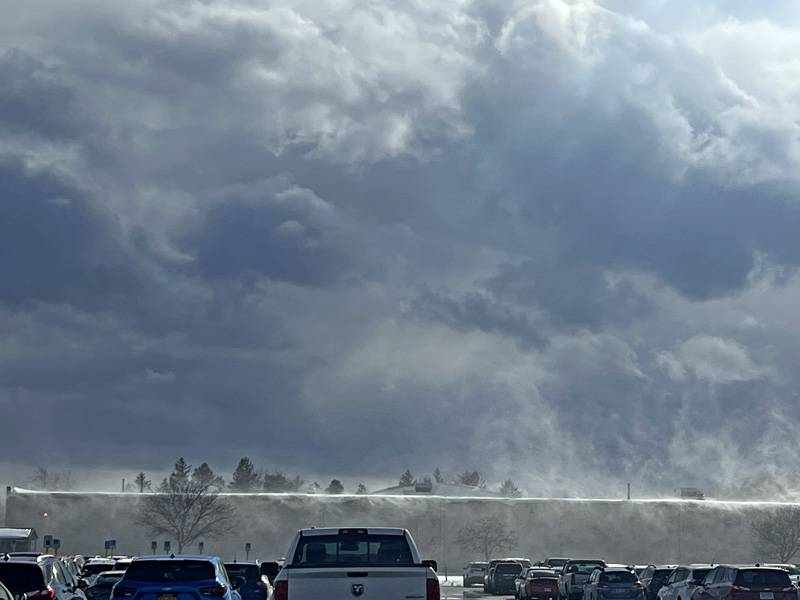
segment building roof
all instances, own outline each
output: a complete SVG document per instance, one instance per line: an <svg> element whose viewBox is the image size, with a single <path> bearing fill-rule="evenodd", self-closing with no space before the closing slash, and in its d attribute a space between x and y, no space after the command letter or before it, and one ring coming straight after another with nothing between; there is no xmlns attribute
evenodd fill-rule
<svg viewBox="0 0 800 600"><path fill-rule="evenodd" d="M32 537L36 537L35 529L29 528L0 528L0 539L28 539Z"/></svg>

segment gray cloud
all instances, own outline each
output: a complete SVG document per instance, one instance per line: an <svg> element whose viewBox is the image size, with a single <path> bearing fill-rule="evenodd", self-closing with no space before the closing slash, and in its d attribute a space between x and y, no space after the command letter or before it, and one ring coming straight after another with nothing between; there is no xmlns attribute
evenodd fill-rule
<svg viewBox="0 0 800 600"><path fill-rule="evenodd" d="M770 478L788 480L793 468L770 440L797 431L795 370L799 247L797 92L791 59L800 45L800 32L787 3L664 3L564 1L458 3L438 6L304 2L264 6L249 2L176 4L147 0L115 6L84 0L67 8L54 1L5 12L1 21L0 164L0 327L3 333L0 405L12 407L25 427L47 412L76 433L50 451L13 435L0 443L33 461L51 458L95 462L97 444L109 449L103 460L132 465L186 452L225 462L245 451L303 471L347 473L476 466L492 477L520 476L528 464L543 465L528 481L540 491L614 489L620 480L639 480L663 492L685 483L724 487L742 473L755 478L759 462L771 461ZM235 423L238 433L210 448L195 432L220 421ZM754 420L754 402L769 413Z"/></svg>

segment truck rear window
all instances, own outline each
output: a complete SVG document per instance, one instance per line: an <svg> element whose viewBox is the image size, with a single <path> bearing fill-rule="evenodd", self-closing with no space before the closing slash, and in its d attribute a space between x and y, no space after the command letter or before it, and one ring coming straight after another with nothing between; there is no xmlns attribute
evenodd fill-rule
<svg viewBox="0 0 800 600"><path fill-rule="evenodd" d="M359 534L334 534L317 536L304 536L300 538L292 563L293 566L335 566L368 565L381 566L402 565L409 566L414 564L408 543L403 535Z"/></svg>
<svg viewBox="0 0 800 600"><path fill-rule="evenodd" d="M44 579L44 575L40 567L35 564L24 564L4 562L0 562L0 580L9 590L15 596L30 592L38 592L44 590L46 587Z"/></svg>
<svg viewBox="0 0 800 600"><path fill-rule="evenodd" d="M124 580L131 581L154 582L173 582L202 581L215 579L215 569L209 561L199 560L143 560L132 562L125 573Z"/></svg>

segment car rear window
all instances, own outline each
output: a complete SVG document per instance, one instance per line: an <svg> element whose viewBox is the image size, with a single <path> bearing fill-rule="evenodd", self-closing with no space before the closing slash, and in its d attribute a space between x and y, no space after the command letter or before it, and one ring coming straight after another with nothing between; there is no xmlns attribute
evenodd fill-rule
<svg viewBox="0 0 800 600"><path fill-rule="evenodd" d="M517 574L521 573L522 569L522 565L518 563L499 563L496 568L496 572L502 574Z"/></svg>
<svg viewBox="0 0 800 600"><path fill-rule="evenodd" d="M747 587L791 587L791 582L788 574L785 570L749 569L742 569L738 571L734 584L738 586Z"/></svg>
<svg viewBox="0 0 800 600"><path fill-rule="evenodd" d="M628 583L634 583L638 581L638 579L634 573L624 571L603 572L600 577L600 581L613 584Z"/></svg>
<svg viewBox="0 0 800 600"><path fill-rule="evenodd" d="M694 569L692 572L691 579L695 581L702 581L711 569Z"/></svg>
<svg viewBox="0 0 800 600"><path fill-rule="evenodd" d="M301 536L291 565L303 566L332 565L413 565L413 559L405 536L399 535L365 534L340 534L312 536Z"/></svg>
<svg viewBox="0 0 800 600"><path fill-rule="evenodd" d="M132 562L126 571L124 579L132 581L159 582L177 582L210 580L215 578L215 569L209 561L195 560L144 560Z"/></svg>
<svg viewBox="0 0 800 600"><path fill-rule="evenodd" d="M24 593L42 591L46 587L42 570L36 564L0 563L0 580L9 590L13 595L19 595Z"/></svg>
<svg viewBox="0 0 800 600"><path fill-rule="evenodd" d="M577 572L580 574L590 574L597 568L604 565L604 563L597 561L593 561L591 562L576 562L570 564L570 570L573 567L577 567Z"/></svg>
<svg viewBox="0 0 800 600"><path fill-rule="evenodd" d="M83 566L83 574L96 575L102 572L111 570L116 566L112 563L89 563Z"/></svg>
<svg viewBox="0 0 800 600"><path fill-rule="evenodd" d="M231 563L233 564L226 563L225 567L230 577L243 577L249 583L254 583L260 580L261 576L260 569L255 565L241 564Z"/></svg>
<svg viewBox="0 0 800 600"><path fill-rule="evenodd" d="M670 569L656 569L653 575L653 578L658 579L664 579L668 577L674 569L668 568Z"/></svg>

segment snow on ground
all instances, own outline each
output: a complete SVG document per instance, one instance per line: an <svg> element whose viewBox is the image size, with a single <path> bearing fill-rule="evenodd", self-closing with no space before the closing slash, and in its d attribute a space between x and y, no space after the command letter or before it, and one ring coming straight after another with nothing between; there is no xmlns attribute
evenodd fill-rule
<svg viewBox="0 0 800 600"><path fill-rule="evenodd" d="M463 587L463 576L448 576L446 580L444 575L439 575L438 578L441 586Z"/></svg>

